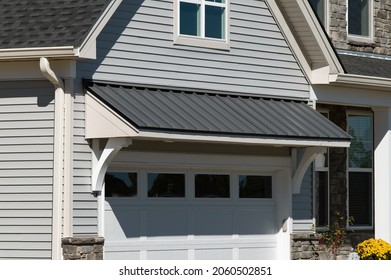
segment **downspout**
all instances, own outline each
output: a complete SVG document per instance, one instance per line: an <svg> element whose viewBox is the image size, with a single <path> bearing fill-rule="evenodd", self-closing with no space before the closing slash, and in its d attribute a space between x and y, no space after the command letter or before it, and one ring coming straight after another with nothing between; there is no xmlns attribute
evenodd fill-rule
<svg viewBox="0 0 391 280"><path fill-rule="evenodd" d="M55 107L54 140L53 184L53 203L52 207L53 211L52 218L52 259L57 260L62 259L61 247L62 227L62 196L63 174L64 143L63 132L65 122L64 121L64 107L65 97L64 84L55 74L50 67L49 61L45 58L41 56L40 61L40 69L42 73L53 85L55 89Z"/></svg>

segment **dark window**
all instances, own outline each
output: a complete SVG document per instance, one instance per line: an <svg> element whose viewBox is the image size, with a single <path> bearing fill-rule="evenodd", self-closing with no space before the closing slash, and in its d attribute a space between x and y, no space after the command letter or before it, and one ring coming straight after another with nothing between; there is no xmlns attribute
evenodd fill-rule
<svg viewBox="0 0 391 280"><path fill-rule="evenodd" d="M195 197L200 198L230 198L230 180L229 175L202 174L196 174L195 177Z"/></svg>
<svg viewBox="0 0 391 280"><path fill-rule="evenodd" d="M370 22L369 0L348 0L348 33L352 35L369 36Z"/></svg>
<svg viewBox="0 0 391 280"><path fill-rule="evenodd" d="M148 173L148 197L185 197L185 174L177 174L155 173Z"/></svg>
<svg viewBox="0 0 391 280"><path fill-rule="evenodd" d="M137 196L137 190L138 182L137 173L119 172L107 172L105 176L105 197L132 197Z"/></svg>
<svg viewBox="0 0 391 280"><path fill-rule="evenodd" d="M272 176L257 176L239 175L239 198L272 198Z"/></svg>
<svg viewBox="0 0 391 280"><path fill-rule="evenodd" d="M349 172L349 216L353 218L352 224L355 226L365 226L372 225L372 173L366 172Z"/></svg>

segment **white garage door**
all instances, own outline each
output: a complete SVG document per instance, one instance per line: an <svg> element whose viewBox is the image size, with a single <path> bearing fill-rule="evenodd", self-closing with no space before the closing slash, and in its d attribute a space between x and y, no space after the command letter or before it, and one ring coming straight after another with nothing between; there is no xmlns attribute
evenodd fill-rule
<svg viewBox="0 0 391 280"><path fill-rule="evenodd" d="M276 206L273 197L273 182L271 175L260 174L196 172L186 172L137 171L133 172L109 172L106 176L105 229L105 259L276 259Z"/></svg>

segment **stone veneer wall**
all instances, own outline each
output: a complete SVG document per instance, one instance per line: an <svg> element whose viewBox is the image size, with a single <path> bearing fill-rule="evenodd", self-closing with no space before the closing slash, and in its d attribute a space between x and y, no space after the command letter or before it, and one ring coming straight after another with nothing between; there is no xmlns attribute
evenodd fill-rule
<svg viewBox="0 0 391 280"><path fill-rule="evenodd" d="M64 260L103 260L103 253L104 237L68 237L62 239L63 256Z"/></svg>
<svg viewBox="0 0 391 280"><path fill-rule="evenodd" d="M308 233L295 233L291 235L291 259L296 260L342 259L347 259L349 254L357 244L366 239L374 237L373 230L356 230L348 232L348 244L342 246L336 255L330 254L323 245L319 243L320 234ZM329 223L339 222L341 227L345 227L347 214L347 195L348 191L347 184L347 154L348 150L345 148L330 148L328 153L329 157L329 177L330 199L329 203L330 207L330 219ZM335 105L317 104L317 109L321 111L328 111L330 121L331 121L346 131L347 129L347 111L364 110L363 108L358 108ZM337 213L346 218L339 220Z"/></svg>
<svg viewBox="0 0 391 280"><path fill-rule="evenodd" d="M347 10L346 6L347 0L329 0L329 35L335 48L340 49L363 52L386 55L391 55L391 0L373 0L373 39L363 40L359 40L347 37Z"/></svg>

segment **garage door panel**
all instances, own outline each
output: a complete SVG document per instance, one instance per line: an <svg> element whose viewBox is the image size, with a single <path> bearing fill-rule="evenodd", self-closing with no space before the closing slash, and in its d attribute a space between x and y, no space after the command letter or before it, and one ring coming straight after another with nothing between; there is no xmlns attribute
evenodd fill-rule
<svg viewBox="0 0 391 280"><path fill-rule="evenodd" d="M142 210L123 206L114 208L113 210L109 209L105 211L105 227L106 235L111 237L109 239L116 240L122 240L128 238L137 238L141 236L141 211Z"/></svg>
<svg viewBox="0 0 391 280"><path fill-rule="evenodd" d="M266 260L275 259L275 247L260 247L256 248L243 248L239 249L238 258L241 260Z"/></svg>
<svg viewBox="0 0 391 280"><path fill-rule="evenodd" d="M197 260L232 260L233 258L233 249L229 248L230 249L213 248L211 249L203 249L195 250L194 254L194 258Z"/></svg>
<svg viewBox="0 0 391 280"><path fill-rule="evenodd" d="M146 254L146 259L151 260L186 260L189 258L188 255L188 250L186 249L184 250L169 250L171 251L165 250L160 250L162 251L155 250L147 251Z"/></svg>
<svg viewBox="0 0 391 280"><path fill-rule="evenodd" d="M194 235L198 238L207 238L210 236L227 236L232 237L233 231L232 210L228 209L217 209L213 207L205 207L205 209L194 209Z"/></svg>
<svg viewBox="0 0 391 280"><path fill-rule="evenodd" d="M178 211L178 208L153 207L145 211L146 215L145 224L146 222L146 231L145 235L149 238L154 237L165 238L169 238L183 236L188 236L188 215L187 211Z"/></svg>
<svg viewBox="0 0 391 280"><path fill-rule="evenodd" d="M270 234L275 234L275 212L273 207L262 207L262 209L246 208L235 211L235 221L236 233L239 235L247 235Z"/></svg>

